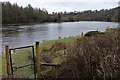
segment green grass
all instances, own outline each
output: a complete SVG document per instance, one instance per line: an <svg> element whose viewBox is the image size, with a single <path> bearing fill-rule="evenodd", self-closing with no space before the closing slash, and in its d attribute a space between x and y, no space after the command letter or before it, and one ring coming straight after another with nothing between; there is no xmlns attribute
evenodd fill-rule
<svg viewBox="0 0 120 80"><path fill-rule="evenodd" d="M46 48L48 48L55 44L56 42L60 43L58 42L63 43L69 43L74 40L80 38L82 36L74 36L76 37L66 38L61 39L53 40L46 41L40 44L41 49Z"/></svg>
<svg viewBox="0 0 120 80"><path fill-rule="evenodd" d="M29 48L27 49L16 50L16 52L12 54L12 60L13 62L12 61L14 67L15 65L17 67L32 63L30 60L28 60L29 55L33 55L29 53L31 53L31 50ZM33 69L32 71L31 67L27 67L27 68L18 69L18 70L14 72L14 75L16 75L20 77L24 76L28 77L33 78ZM2 59L2 70L3 76L6 76L6 61L5 54L3 54ZM22 76L22 74L23 74L23 75Z"/></svg>
<svg viewBox="0 0 120 80"><path fill-rule="evenodd" d="M0 54L0 58L2 58L2 69L1 67L2 71L2 76L4 77L6 74L6 59L5 54Z"/></svg>
<svg viewBox="0 0 120 80"><path fill-rule="evenodd" d="M108 28L107 27L106 32L111 32L116 31L120 28Z"/></svg>
<svg viewBox="0 0 120 80"><path fill-rule="evenodd" d="M31 57L29 56L33 54L31 54L31 50L29 47L28 49L24 49L16 50L15 53L12 54L13 67L14 66L18 66L16 67L24 65L31 63L31 61L27 58ZM59 43L70 43L70 42L75 40L76 39L80 38L82 36L75 36L77 37L66 38L55 40L43 41L45 42L40 43L40 50L42 50L44 48L49 48L53 45L58 42ZM33 78L33 67L29 67L27 68L23 68L16 71L15 72L14 74L20 76L26 76L30 78ZM0 57L2 57L2 61L0 59L0 62L2 62L2 70L3 77L6 76L6 62L5 53L1 56L0 54ZM57 54L57 58L56 56L53 60L54 63L56 63L60 62L63 56L63 52L62 54L63 51L61 51L61 54ZM42 72L43 76L47 74L52 69L46 69L46 70Z"/></svg>
<svg viewBox="0 0 120 80"><path fill-rule="evenodd" d="M16 52L12 54L12 58L13 64L15 65L12 66L16 65L14 66L19 66L17 67L25 65L30 64L33 62L27 58L29 58L29 56L32 56L32 52L30 48L26 49L19 50ZM33 74L33 70L32 69L34 68L29 67L23 68L18 71L19 70L15 71L16 76L17 75L21 73L22 74L25 74L23 75L19 75L21 76L25 76L33 78L32 77L34 76L30 76ZM23 72L21 72L21 71L22 71Z"/></svg>
<svg viewBox="0 0 120 80"><path fill-rule="evenodd" d="M2 55L0 55L0 77L2 74ZM1 53L0 52L0 54L1 54Z"/></svg>

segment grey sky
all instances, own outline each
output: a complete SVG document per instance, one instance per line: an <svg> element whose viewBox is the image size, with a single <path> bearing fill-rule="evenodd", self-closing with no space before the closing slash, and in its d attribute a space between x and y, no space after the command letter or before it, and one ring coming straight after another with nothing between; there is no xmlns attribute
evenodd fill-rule
<svg viewBox="0 0 120 80"><path fill-rule="evenodd" d="M47 9L48 12L51 13L54 11L55 12L62 11L62 12L66 11L68 12L73 11L77 11L90 10L94 10L98 9L96 10L104 9L108 9L113 8L118 6L118 4L119 0L0 0L1 1L8 1L12 3L13 5L13 3L17 3L19 6L23 6L24 7L29 4L31 4L34 8L37 7L42 9L43 8Z"/></svg>

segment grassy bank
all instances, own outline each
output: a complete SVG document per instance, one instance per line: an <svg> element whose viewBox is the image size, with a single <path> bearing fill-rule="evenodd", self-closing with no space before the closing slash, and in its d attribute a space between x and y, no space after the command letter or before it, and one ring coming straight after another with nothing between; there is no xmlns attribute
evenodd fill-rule
<svg viewBox="0 0 120 80"><path fill-rule="evenodd" d="M51 48L52 46L53 48L53 45L57 44L61 43L59 44L64 44L64 45L68 44L77 39L81 37L79 36L74 37L66 38L54 40L45 41L41 43L40 42L40 47L42 59L42 62L46 62L48 60L52 62L50 63L56 63L60 62L59 58L60 59L59 55L61 54L57 54L55 58L55 55L53 59L53 54L50 55L50 53L48 54L49 53L43 50L47 50ZM32 52L30 48L26 48L28 49L23 49L17 50L13 53L12 54L13 65L14 67L17 66L15 67L22 66L28 64L30 64L32 61ZM32 67L28 67L19 69L14 72L16 73L14 73L16 77L26 77L33 78L33 65ZM6 61L5 54L4 52L1 57L1 55L0 56L1 58L2 56L2 69L3 77L6 77ZM45 67L42 71L42 75L44 76L48 74L51 70L51 67ZM60 52L63 50L59 50ZM51 61L50 59L51 56Z"/></svg>
<svg viewBox="0 0 120 80"><path fill-rule="evenodd" d="M46 78L52 79L53 78L64 78L62 79L70 78L74 78L79 80L80 79L89 79L93 80L102 79L104 80L109 79L120 79L120 53L119 49L120 47L120 30L119 28L117 29L110 29L105 32L105 34L95 35L96 36L85 37L81 39L78 39L71 43L69 47L67 48L68 50L66 54L67 54L66 59L65 61L61 63L60 67L51 72ZM57 74L55 74L56 72L57 70Z"/></svg>
<svg viewBox="0 0 120 80"><path fill-rule="evenodd" d="M54 40L45 41L40 44L41 46L40 45L41 49L45 48L49 48L50 47L56 43L58 42L59 43L69 43L75 40L76 39L80 38L82 36L77 36L73 37L65 38Z"/></svg>
<svg viewBox="0 0 120 80"><path fill-rule="evenodd" d="M41 62L44 63L51 63L60 64L60 68L50 67L41 66L42 74L42 78L65 78L90 78L95 79L100 78L104 79L111 78L120 78L119 73L120 75L120 62L119 58L120 54L118 54L119 42L118 40L120 39L119 33L120 31L117 31L120 29L107 29L105 33L95 32L97 31L93 32L87 33L91 35L89 36L83 36L85 37L78 36L74 37L66 38L55 40L45 41L41 43L40 42ZM27 48L29 49L16 50L15 53L12 54L13 61L13 65L15 66L19 66L31 63L33 58L32 59L31 49ZM15 71L16 78L17 77L24 77L33 78L33 66L25 68L23 68ZM4 77L6 72L5 67L5 54L3 54L2 59L3 65L2 67L3 71L3 75Z"/></svg>

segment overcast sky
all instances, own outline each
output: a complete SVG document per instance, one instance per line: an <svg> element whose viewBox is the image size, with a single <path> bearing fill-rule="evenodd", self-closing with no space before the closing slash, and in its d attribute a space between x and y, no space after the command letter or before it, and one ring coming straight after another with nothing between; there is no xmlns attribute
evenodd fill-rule
<svg viewBox="0 0 120 80"><path fill-rule="evenodd" d="M66 11L68 12L73 11L77 11L90 10L94 10L98 9L96 10L104 9L108 9L113 8L118 6L118 4L119 0L0 0L0 1L4 2L2 1L8 1L13 4L13 3L17 3L19 6L23 6L24 7L28 5L29 4L33 5L31 6L35 8L35 7L43 9L42 8L48 9L46 10L50 13L55 12L59 12L63 11L62 12Z"/></svg>

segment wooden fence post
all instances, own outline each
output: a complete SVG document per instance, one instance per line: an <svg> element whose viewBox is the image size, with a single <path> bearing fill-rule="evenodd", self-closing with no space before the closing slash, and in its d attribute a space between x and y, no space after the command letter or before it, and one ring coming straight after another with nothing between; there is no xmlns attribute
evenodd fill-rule
<svg viewBox="0 0 120 80"><path fill-rule="evenodd" d="M36 70L37 74L37 78L40 78L41 76L41 75L40 62L40 53L39 42L36 42L35 46L36 44L36 68L37 72Z"/></svg>
<svg viewBox="0 0 120 80"><path fill-rule="evenodd" d="M81 34L82 38L83 36L83 31Z"/></svg>
<svg viewBox="0 0 120 80"><path fill-rule="evenodd" d="M11 68L10 61L10 57L9 46L7 46L9 45L5 46L6 52L6 64L7 74L7 78L10 78L11 76L11 71L10 73Z"/></svg>

